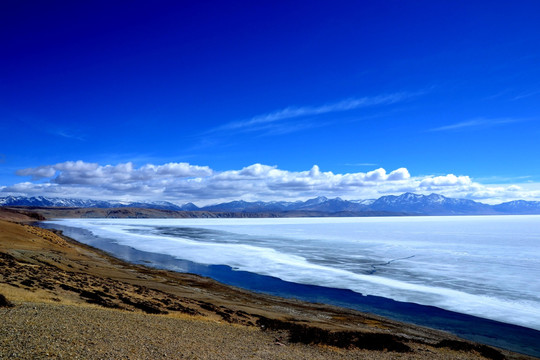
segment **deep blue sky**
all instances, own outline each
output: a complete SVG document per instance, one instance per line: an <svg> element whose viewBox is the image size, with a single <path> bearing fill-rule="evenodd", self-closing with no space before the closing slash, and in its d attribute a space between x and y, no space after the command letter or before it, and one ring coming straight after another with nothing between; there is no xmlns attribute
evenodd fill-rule
<svg viewBox="0 0 540 360"><path fill-rule="evenodd" d="M184 163L211 168L214 175L258 163L274 166L293 175L316 166L333 174L366 173L373 170L407 168L413 180L446 175L467 176L480 187L456 192L465 197L482 199L483 186L521 186L519 197L540 198L537 185L540 181L540 2L536 1L248 1L242 2L154 1L3 1L0 6L0 126L0 191L13 193L12 185L25 182L58 184L62 166L56 167L54 175L42 178L21 175L20 169L44 167L77 160L102 166L132 162L135 169L148 164ZM172 191L162 198L194 201L199 195ZM30 195L49 195L47 189L28 186ZM362 197L362 192L343 191L343 197ZM388 187L378 193L398 193L402 187ZM271 185L258 197L270 198ZM275 193L275 197L292 197L290 193ZM85 185L71 180L69 186ZM335 188L329 195L341 195ZM513 197L499 194L500 199Z"/></svg>

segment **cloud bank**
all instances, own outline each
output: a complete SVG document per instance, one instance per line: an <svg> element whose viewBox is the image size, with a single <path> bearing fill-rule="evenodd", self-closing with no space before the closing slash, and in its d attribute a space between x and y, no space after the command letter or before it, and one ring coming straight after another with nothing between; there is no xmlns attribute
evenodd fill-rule
<svg viewBox="0 0 540 360"><path fill-rule="evenodd" d="M475 182L468 176L451 174L434 176L412 176L405 167L388 172L383 167L371 171L341 174L322 170L316 165L306 171L289 171L258 163L236 170L216 171L207 166L200 166L182 162L158 165L150 164L137 167L131 162L114 165L103 165L78 161L68 161L61 163L17 170L16 175L31 178L27 181L8 186L0 187L0 194L9 195L72 197L100 199L135 200L151 201L166 200L178 203L193 202L199 205L242 199L247 201L262 200L299 200L317 196L340 197L347 199L358 199L377 198L384 195L412 192L428 194L433 192L452 197L465 198L494 203L519 198L527 199L540 198L540 191L527 191L516 185L504 186L489 186Z"/></svg>

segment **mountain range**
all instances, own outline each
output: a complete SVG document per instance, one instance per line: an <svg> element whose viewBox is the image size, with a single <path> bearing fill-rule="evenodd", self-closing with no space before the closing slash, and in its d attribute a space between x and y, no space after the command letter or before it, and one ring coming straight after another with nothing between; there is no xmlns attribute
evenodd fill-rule
<svg viewBox="0 0 540 360"><path fill-rule="evenodd" d="M13 196L9 196L0 198L0 206L14 206L37 207L54 207L77 208L121 208L125 207L150 209L173 210L179 211L186 210L184 207L189 205L179 206L168 201L148 202L132 202L110 201L85 199L63 198L50 198L39 196L35 197Z"/></svg>
<svg viewBox="0 0 540 360"><path fill-rule="evenodd" d="M49 207L76 208L134 208L183 211L228 212L243 213L287 213L298 212L305 213L314 212L330 214L334 213L339 216L350 215L357 213L391 214L428 215L484 215L507 214L540 214L540 201L531 201L517 200L494 205L489 205L471 200L450 198L436 194L425 195L410 193L405 193L398 196L390 195L371 200L344 200L340 198L327 198L322 196L304 201L286 202L288 201L255 202L235 201L200 207L190 203L179 205L167 201L151 202L127 202L81 199L9 196L0 198L0 206Z"/></svg>

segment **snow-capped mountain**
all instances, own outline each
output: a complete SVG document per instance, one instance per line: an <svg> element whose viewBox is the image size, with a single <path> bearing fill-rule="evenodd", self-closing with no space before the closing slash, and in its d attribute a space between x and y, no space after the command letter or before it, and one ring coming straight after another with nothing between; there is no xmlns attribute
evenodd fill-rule
<svg viewBox="0 0 540 360"><path fill-rule="evenodd" d="M283 201L261 202L263 201L249 202L244 201L235 201L213 205L206 206L199 209L206 211L215 211L238 212L278 212L287 211L295 207L296 204L299 204L303 202L287 202Z"/></svg>
<svg viewBox="0 0 540 360"><path fill-rule="evenodd" d="M62 198L48 198L40 196L34 197L9 196L7 197L0 198L0 206L20 206L43 207L58 207L81 208L112 208L131 207L155 209L170 210L183 210L182 206L177 205L166 201L148 202L131 202L109 201L84 199Z"/></svg>
<svg viewBox="0 0 540 360"><path fill-rule="evenodd" d="M540 201L532 201L516 200L492 206L496 211L504 213L521 214L540 214Z"/></svg>
<svg viewBox="0 0 540 360"><path fill-rule="evenodd" d="M441 215L487 214L492 214L496 212L490 205L464 199L455 199L436 194L422 195L411 193L405 193L398 196L384 196L376 200L369 206L372 210L387 211L399 211L418 214Z"/></svg>
<svg viewBox="0 0 540 360"><path fill-rule="evenodd" d="M312 211L330 213L346 212L353 213L369 212L396 213L420 215L471 215L512 214L540 214L540 202L522 201L514 201L497 205L489 205L471 200L450 198L437 194L424 195L411 193L405 193L398 196L383 196L378 199L356 200L344 200L340 198L329 199L323 196L305 201L287 202L256 202L236 201L203 207L199 210L212 211L251 212Z"/></svg>
<svg viewBox="0 0 540 360"><path fill-rule="evenodd" d="M180 210L185 211L195 211L199 210L199 207L198 207L194 204L190 202L180 206Z"/></svg>
<svg viewBox="0 0 540 360"><path fill-rule="evenodd" d="M62 198L48 198L40 196L35 197L9 196L8 197L0 198L0 206L25 206L48 207L102 207L99 205L108 206L112 205L112 202L93 200Z"/></svg>
<svg viewBox="0 0 540 360"><path fill-rule="evenodd" d="M334 212L344 212L342 211L356 212L370 210L365 205L342 199L338 197L333 199L329 199L325 197L319 197L315 199L308 200L298 208L298 210L311 211Z"/></svg>
<svg viewBox="0 0 540 360"><path fill-rule="evenodd" d="M0 198L0 206L62 207L79 208L121 208L125 207L182 211L238 212L245 213L315 212L330 214L335 213L355 215L363 213L392 214L429 215L464 215L517 214L540 214L540 202L519 200L495 205L490 205L470 200L449 198L438 194L423 195L411 193L405 193L398 196L383 196L378 199L358 200L344 200L338 197L330 199L323 196L303 201L296 201L292 202L280 201L262 202L264 201L249 202L241 200L200 207L192 203L180 205L165 201L153 202L126 202L62 198L30 197L19 197L11 196Z"/></svg>

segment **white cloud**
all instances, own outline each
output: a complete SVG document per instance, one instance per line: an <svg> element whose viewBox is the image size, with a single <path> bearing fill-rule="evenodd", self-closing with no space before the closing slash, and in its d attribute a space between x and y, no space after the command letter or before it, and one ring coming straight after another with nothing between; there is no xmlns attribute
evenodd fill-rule
<svg viewBox="0 0 540 360"><path fill-rule="evenodd" d="M451 197L474 199L492 203L521 198L532 200L540 198L540 187L509 185L483 185L464 175L412 176L406 168L399 168L388 173L383 167L371 171L341 174L322 170L316 165L305 171L287 171L274 166L256 163L238 170L215 171L208 167L185 163L149 164L139 167L129 162L113 165L70 161L52 165L45 165L16 171L19 176L29 176L32 180L0 188L0 194L34 195L107 199L144 200L167 200L179 203L191 201L200 205L240 199L251 201L258 200L292 200L305 199L321 195L349 199L377 198L384 195L411 192L428 194L434 192Z"/></svg>
<svg viewBox="0 0 540 360"><path fill-rule="evenodd" d="M374 182L381 181L387 178L387 177L385 169L381 168L368 172L364 178L367 181L372 181Z"/></svg>
<svg viewBox="0 0 540 360"><path fill-rule="evenodd" d="M53 178L58 172L58 176L50 181L57 184L72 185L101 185L114 186L120 182L126 184L172 178L185 178L201 176L207 176L212 174L212 170L206 166L196 166L185 163L171 163L155 166L157 165L148 164L139 168L135 168L131 162L114 165L108 165L102 166L96 163L88 163L81 161L69 161L53 165L49 165L23 169L15 173L20 176L31 176L33 180L48 178Z"/></svg>
<svg viewBox="0 0 540 360"><path fill-rule="evenodd" d="M176 177L183 178L199 176L207 176L212 174L212 170L206 166L197 166L191 165L187 163L168 163L168 164L156 166L150 164L146 165L141 168L140 172L143 173L147 176L151 177L155 175Z"/></svg>
<svg viewBox="0 0 540 360"><path fill-rule="evenodd" d="M400 168L398 169L393 171L389 174L388 179L389 180L405 180L410 178L410 175L407 169L405 168Z"/></svg>
<svg viewBox="0 0 540 360"><path fill-rule="evenodd" d="M99 168L99 164L95 163L87 163L79 160L79 161L74 162L72 161L68 161L63 163L59 163L55 165L49 166L57 170L64 171L90 171L95 170Z"/></svg>
<svg viewBox="0 0 540 360"><path fill-rule="evenodd" d="M439 176L427 178L421 181L420 187L427 188L432 188L449 186L466 185L471 185L472 181L469 176L456 176L453 174L449 174L444 176Z"/></svg>
<svg viewBox="0 0 540 360"><path fill-rule="evenodd" d="M16 174L20 176L32 176L33 181L34 180L38 180L43 178L47 178L51 177L55 175L56 171L55 169L49 166L39 166L41 167L33 168L21 169L16 171Z"/></svg>

